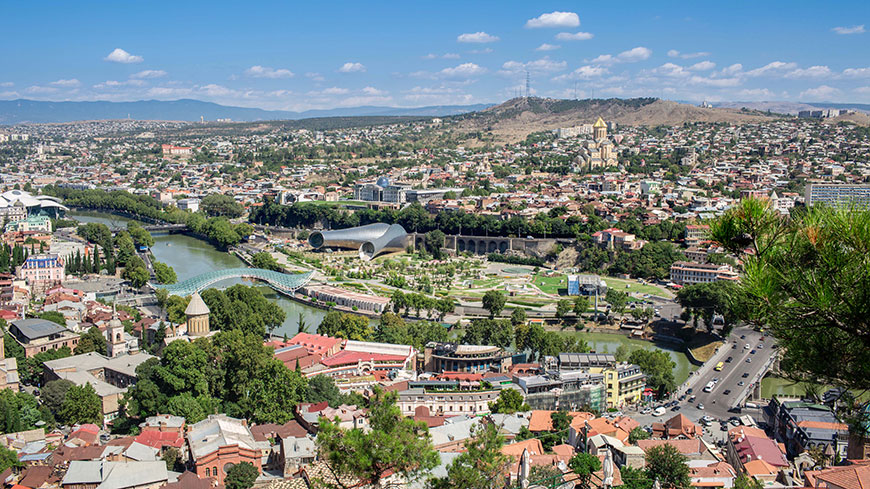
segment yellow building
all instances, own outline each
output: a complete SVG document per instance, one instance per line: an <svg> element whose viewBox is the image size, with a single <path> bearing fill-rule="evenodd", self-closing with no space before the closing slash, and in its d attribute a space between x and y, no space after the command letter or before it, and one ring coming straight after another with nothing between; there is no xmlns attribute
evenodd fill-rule
<svg viewBox="0 0 870 489"><path fill-rule="evenodd" d="M613 143L607 137L607 125L600 116L593 126L593 139L585 141L583 147L578 154L575 162L591 170L597 168L615 166L617 162Z"/></svg>
<svg viewBox="0 0 870 489"><path fill-rule="evenodd" d="M185 314L187 318L187 334L190 336L204 336L208 335L210 331L209 322L209 316L210 310L204 302L199 294L195 292L192 296L190 302L185 310Z"/></svg>
<svg viewBox="0 0 870 489"><path fill-rule="evenodd" d="M639 402L643 392L646 387L645 376L638 365L624 363L613 366L594 368L590 368L590 373L600 373L604 374L605 385L606 389L606 401L608 407L620 408L627 404Z"/></svg>

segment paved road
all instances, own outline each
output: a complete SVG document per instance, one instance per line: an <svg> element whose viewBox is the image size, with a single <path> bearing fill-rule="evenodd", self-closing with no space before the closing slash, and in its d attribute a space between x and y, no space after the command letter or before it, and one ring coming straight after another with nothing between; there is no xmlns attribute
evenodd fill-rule
<svg viewBox="0 0 870 489"><path fill-rule="evenodd" d="M644 426L657 422L662 422L681 412L693 422L699 423L703 416L708 415L716 419L711 427L705 430L708 436L717 441L724 439L726 432L720 429L718 421L745 414L749 414L759 421L761 413L756 409L745 409L738 415L727 410L749 391L774 353L773 339L749 328L736 328L710 362L694 373L678 390L677 398L691 388L696 398L693 403L688 401L689 396L678 404L679 411L669 407L664 416L642 415L632 410L625 412ZM703 392L704 386L715 378L720 379L710 393ZM720 361L725 361L723 371L717 372L712 368ZM725 362L728 357L732 358L732 362ZM748 344L751 348L744 348ZM745 361L751 359L750 364ZM725 390L730 391L727 396ZM703 404L704 409L699 408Z"/></svg>

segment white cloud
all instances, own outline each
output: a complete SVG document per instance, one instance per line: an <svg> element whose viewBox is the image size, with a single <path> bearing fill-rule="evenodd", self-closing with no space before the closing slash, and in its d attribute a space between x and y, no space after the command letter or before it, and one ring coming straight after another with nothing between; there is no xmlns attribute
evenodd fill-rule
<svg viewBox="0 0 870 489"><path fill-rule="evenodd" d="M797 68L797 64L793 62L774 61L762 67L751 70L745 73L746 76L753 77L763 76Z"/></svg>
<svg viewBox="0 0 870 489"><path fill-rule="evenodd" d="M568 33L570 32L562 32L555 35L556 39L566 41L574 41L587 40L593 38L594 36L592 33L586 32Z"/></svg>
<svg viewBox="0 0 870 489"><path fill-rule="evenodd" d="M428 104L465 104L473 101L472 95L465 93L460 89L443 85L438 87L425 87L417 86L406 92L404 99L417 104L425 103Z"/></svg>
<svg viewBox="0 0 870 489"><path fill-rule="evenodd" d="M130 80L124 81L108 80L104 82L94 85L93 88L98 89L115 88L127 86L144 86L145 82L141 80L137 79L132 79Z"/></svg>
<svg viewBox="0 0 870 489"><path fill-rule="evenodd" d="M622 52L616 57L623 62L635 62L645 60L651 56L652 52L651 50L645 47L635 47L635 48Z"/></svg>
<svg viewBox="0 0 870 489"><path fill-rule="evenodd" d="M716 64L710 61L701 61L687 68L693 71L706 71L715 68Z"/></svg>
<svg viewBox="0 0 870 489"><path fill-rule="evenodd" d="M538 17L528 20L525 25L526 28L540 28L563 27L578 27L580 24L579 16L573 12L567 12L553 11L555 12L542 14Z"/></svg>
<svg viewBox="0 0 870 489"><path fill-rule="evenodd" d="M350 90L346 88L336 87L330 87L319 91L311 91L307 94L313 96L336 95L345 95L350 93Z"/></svg>
<svg viewBox="0 0 870 489"><path fill-rule="evenodd" d="M167 75L167 72L162 70L144 70L129 76L130 78L139 79L150 79L163 77Z"/></svg>
<svg viewBox="0 0 870 489"><path fill-rule="evenodd" d="M859 87L854 89L854 92L862 94L870 94L870 86L862 86L864 87Z"/></svg>
<svg viewBox="0 0 870 489"><path fill-rule="evenodd" d="M478 49L477 49L469 51L470 54L489 54L493 52L493 50L494 49L486 47L488 48Z"/></svg>
<svg viewBox="0 0 870 489"><path fill-rule="evenodd" d="M870 77L870 67L865 68L848 68L843 71L843 76L853 78L861 78Z"/></svg>
<svg viewBox="0 0 870 489"><path fill-rule="evenodd" d="M144 61L143 57L137 55L133 55L124 50L120 48L116 48L108 55L104 59L105 61L121 63L127 64L136 63L140 63Z"/></svg>
<svg viewBox="0 0 870 489"><path fill-rule="evenodd" d="M721 72L724 75L734 75L738 74L742 72L743 68L742 64L736 63L722 69Z"/></svg>
<svg viewBox="0 0 870 489"><path fill-rule="evenodd" d="M366 68L363 64L356 62L347 62L340 67L338 71L344 73L366 72Z"/></svg>
<svg viewBox="0 0 870 489"><path fill-rule="evenodd" d="M457 39L458 42L467 43L490 43L498 41L499 37L481 31L474 33L465 33L458 36Z"/></svg>
<svg viewBox="0 0 870 489"><path fill-rule="evenodd" d="M546 43L542 43L537 49L536 47L536 51L550 51L559 49L561 47L558 45L554 45Z"/></svg>
<svg viewBox="0 0 870 489"><path fill-rule="evenodd" d="M446 68L437 73L439 76L445 78L465 79L481 75L486 73L486 69L474 63L464 63L454 67Z"/></svg>
<svg viewBox="0 0 870 489"><path fill-rule="evenodd" d="M304 76L315 81L325 81L325 79L320 73L314 72L306 72Z"/></svg>
<svg viewBox="0 0 870 489"><path fill-rule="evenodd" d="M2 82L1 84L0 82L0 87L5 87L3 88L15 86L14 85L14 83L12 82Z"/></svg>
<svg viewBox="0 0 870 489"><path fill-rule="evenodd" d="M686 69L681 66L668 62L653 70L654 73L670 77L681 77L690 76L690 73Z"/></svg>
<svg viewBox="0 0 870 489"><path fill-rule="evenodd" d="M582 80L587 80L600 77L609 73L609 71L605 67L586 65L576 69L570 73L558 76L553 79L553 81Z"/></svg>
<svg viewBox="0 0 870 489"><path fill-rule="evenodd" d="M865 25L857 25L849 27L835 27L831 30L838 34L843 35L856 34L860 34L865 32Z"/></svg>
<svg viewBox="0 0 870 489"><path fill-rule="evenodd" d="M816 100L828 99L838 95L842 92L839 89L825 85L818 86L820 87L808 89L800 93L799 99Z"/></svg>
<svg viewBox="0 0 870 489"><path fill-rule="evenodd" d="M775 98L777 96L775 94L766 88L756 88L754 89L744 89L737 92L737 95L743 98L751 100L770 100Z"/></svg>
<svg viewBox="0 0 870 489"><path fill-rule="evenodd" d="M733 87L740 84L740 78L711 78L694 75L689 79L689 83L697 85L722 88L723 87Z"/></svg>
<svg viewBox="0 0 870 489"><path fill-rule="evenodd" d="M552 60L547 57L537 60L525 63L514 61L508 61L503 64L500 74L514 74L525 71L529 71L535 73L546 73L560 71L565 69L568 64L564 61L558 61Z"/></svg>
<svg viewBox="0 0 870 489"><path fill-rule="evenodd" d="M52 87L38 86L34 85L29 87L25 89L25 92L35 94L43 94L54 93L58 91L58 88Z"/></svg>
<svg viewBox="0 0 870 489"><path fill-rule="evenodd" d="M362 90L364 94L371 96L383 96L388 94L388 92L386 91L380 90L374 87L368 86L362 89Z"/></svg>
<svg viewBox="0 0 870 489"><path fill-rule="evenodd" d="M245 70L245 75L257 78L268 78L272 79L285 78L290 78L296 75L293 72L287 69L276 69L259 65L255 65Z"/></svg>
<svg viewBox="0 0 870 489"><path fill-rule="evenodd" d="M785 74L785 78L813 78L832 77L832 72L827 66L817 65L818 66L813 66L803 69L796 69Z"/></svg>
<svg viewBox="0 0 870 489"><path fill-rule="evenodd" d="M78 79L72 78L74 79L60 79L56 81L50 83L50 85L61 87L75 87L81 84Z"/></svg>
<svg viewBox="0 0 870 489"><path fill-rule="evenodd" d="M430 53L423 57L423 59L433 60L434 59L456 59L460 58L460 55L456 53L446 53L442 55L434 54L435 53Z"/></svg>
<svg viewBox="0 0 870 489"><path fill-rule="evenodd" d="M613 55L607 54L602 54L588 62L595 64L610 64L616 61Z"/></svg>
<svg viewBox="0 0 870 489"><path fill-rule="evenodd" d="M677 57L684 59L691 59L701 57L709 56L711 53L707 52L681 53L681 52L677 50L672 49L667 52L668 57L678 58Z"/></svg>

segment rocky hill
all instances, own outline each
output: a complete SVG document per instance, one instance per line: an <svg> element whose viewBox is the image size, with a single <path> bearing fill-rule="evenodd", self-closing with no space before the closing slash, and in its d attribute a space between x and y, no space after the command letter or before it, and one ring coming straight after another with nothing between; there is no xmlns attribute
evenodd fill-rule
<svg viewBox="0 0 870 489"><path fill-rule="evenodd" d="M702 108L691 105L651 98L566 100L538 98L513 98L504 103L481 111L455 117L461 129L469 132L480 131L486 132L491 131L497 140L512 141L523 139L530 133L594 122L599 116L608 121L614 121L619 124L636 126L675 125L687 122L713 122L746 123L770 120L771 116L758 111L718 108Z"/></svg>

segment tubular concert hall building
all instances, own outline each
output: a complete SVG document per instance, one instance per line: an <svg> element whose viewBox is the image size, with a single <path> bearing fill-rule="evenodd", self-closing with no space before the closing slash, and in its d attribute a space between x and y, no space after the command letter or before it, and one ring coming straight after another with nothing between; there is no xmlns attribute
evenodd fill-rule
<svg viewBox="0 0 870 489"><path fill-rule="evenodd" d="M330 231L320 231L312 233L309 238L309 244L315 249L320 249L324 247L333 247L359 250L359 255L362 260L368 261L384 252L399 251L405 248L408 236L405 230L401 225L395 224L376 223L357 227Z"/></svg>

